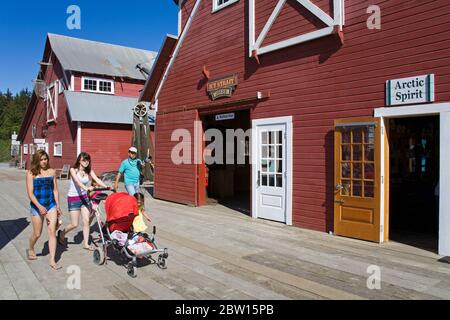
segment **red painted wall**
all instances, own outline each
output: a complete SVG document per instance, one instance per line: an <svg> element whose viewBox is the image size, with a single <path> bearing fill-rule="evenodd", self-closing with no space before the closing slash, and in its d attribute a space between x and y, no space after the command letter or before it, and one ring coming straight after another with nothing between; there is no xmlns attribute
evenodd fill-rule
<svg viewBox="0 0 450 320"><path fill-rule="evenodd" d="M130 146L132 133L131 129L131 125L120 125L98 124L82 124L81 142L81 150L90 154L91 155L92 167L99 176L102 172L113 171L118 171L119 168L122 161L128 157L127 153Z"/></svg>
<svg viewBox="0 0 450 320"><path fill-rule="evenodd" d="M342 46L336 36L330 36L260 56L260 66L248 57L248 34L247 1L242 1L211 14L211 1L203 1L159 98L159 112L166 112L182 106L189 106L209 103L202 74L202 66L206 65L213 78L238 73L239 84L232 99L244 98L259 91L272 90L270 99L259 103L252 112L253 119L293 115L293 225L324 231L332 230L333 210L333 119L363 116L372 116L374 108L385 106L385 80L431 73L435 74L436 102L450 101L450 7L447 0L426 0L420 1L398 0L375 0L371 2L356 0L345 0L345 42ZM265 44L284 39L301 31L308 31L315 22L308 20L308 14L302 16L294 1L289 0L268 35ZM181 125L191 130L193 126L192 117L182 113L171 114L172 124L165 123L163 133L156 129L157 157L160 152L167 154L169 131ZM256 14L257 37L276 2L272 0L258 0ZM367 25L367 7L373 4L381 7L381 30L368 30ZM166 157L158 159L173 176L183 175L183 181L194 174L194 168L171 165L170 160ZM170 190L175 185L172 181L158 177L161 173L157 171L155 193L159 194L158 189ZM192 194L191 187L178 188L174 201L182 202ZM325 11L330 10L328 1L313 1ZM186 0L185 6L192 6L195 0ZM184 185L194 186L193 177L191 182L186 181ZM188 18L184 11L183 21Z"/></svg>

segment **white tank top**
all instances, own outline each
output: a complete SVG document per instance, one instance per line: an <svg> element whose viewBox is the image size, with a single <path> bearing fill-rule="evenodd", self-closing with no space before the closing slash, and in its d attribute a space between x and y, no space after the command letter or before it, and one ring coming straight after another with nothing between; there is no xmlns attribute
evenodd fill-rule
<svg viewBox="0 0 450 320"><path fill-rule="evenodd" d="M88 194L87 193L84 189L80 188L78 184L74 181L73 177L71 177L70 181L70 185L68 193L68 197L80 196L84 196ZM87 174L83 177L82 178L77 169L77 176L80 181L84 186L88 187L89 181L90 183L89 175L87 175Z"/></svg>

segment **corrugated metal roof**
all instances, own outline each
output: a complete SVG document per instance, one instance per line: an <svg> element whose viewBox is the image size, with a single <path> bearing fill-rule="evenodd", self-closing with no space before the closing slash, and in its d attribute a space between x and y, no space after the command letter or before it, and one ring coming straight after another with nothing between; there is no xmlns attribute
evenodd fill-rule
<svg viewBox="0 0 450 320"><path fill-rule="evenodd" d="M149 51L87 40L52 34L48 34L51 47L65 70L69 70L94 74L124 77L135 79L145 80L144 75L135 66L140 63L149 69L151 69L158 52Z"/></svg>
<svg viewBox="0 0 450 320"><path fill-rule="evenodd" d="M132 124L133 120L133 108L137 103L137 98L133 98L110 95L81 92L65 91L64 93L68 106L70 117L72 121L105 123L126 124Z"/></svg>

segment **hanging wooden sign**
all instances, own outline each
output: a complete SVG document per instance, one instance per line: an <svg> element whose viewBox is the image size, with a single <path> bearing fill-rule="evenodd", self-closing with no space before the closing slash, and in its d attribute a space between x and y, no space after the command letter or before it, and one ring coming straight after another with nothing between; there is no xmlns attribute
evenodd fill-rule
<svg viewBox="0 0 450 320"><path fill-rule="evenodd" d="M233 75L214 80L209 81L207 84L207 91L211 99L215 100L222 97L231 97L238 83L237 74Z"/></svg>

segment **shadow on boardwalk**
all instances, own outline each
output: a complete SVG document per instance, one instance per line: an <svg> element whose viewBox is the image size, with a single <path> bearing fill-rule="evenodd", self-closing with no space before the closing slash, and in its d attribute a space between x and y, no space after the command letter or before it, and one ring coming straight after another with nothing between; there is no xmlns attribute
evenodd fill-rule
<svg viewBox="0 0 450 320"><path fill-rule="evenodd" d="M1 231L3 231L0 235L0 250L4 248L7 244L13 240L27 228L30 223L26 218L18 218L20 219L8 220L0 221L0 227Z"/></svg>

